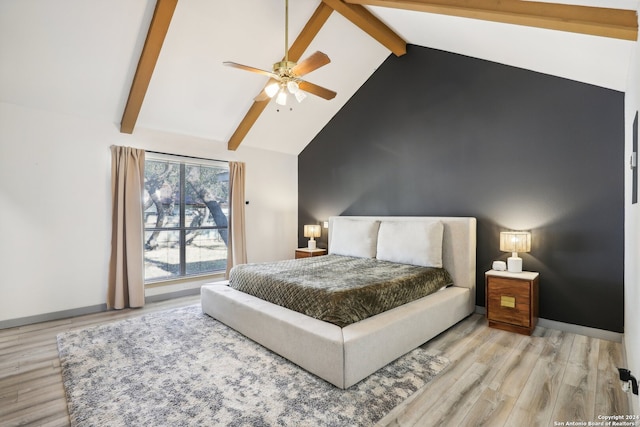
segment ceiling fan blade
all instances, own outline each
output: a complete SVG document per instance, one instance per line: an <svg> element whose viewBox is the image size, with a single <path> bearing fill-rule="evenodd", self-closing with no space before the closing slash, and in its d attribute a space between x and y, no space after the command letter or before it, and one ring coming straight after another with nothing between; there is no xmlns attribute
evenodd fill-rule
<svg viewBox="0 0 640 427"><path fill-rule="evenodd" d="M311 72L331 62L330 58L325 54L319 51L318 51L313 54L300 62L290 70L297 76L302 76Z"/></svg>
<svg viewBox="0 0 640 427"><path fill-rule="evenodd" d="M269 77L274 78L279 80L280 78L278 75L272 72L252 67L240 64L234 62L226 61L227 62L223 62L223 65L232 67L260 74L265 75Z"/></svg>
<svg viewBox="0 0 640 427"><path fill-rule="evenodd" d="M299 89L312 94L318 96L327 100L333 99L337 94L337 93L333 91L312 83L305 81L298 81Z"/></svg>

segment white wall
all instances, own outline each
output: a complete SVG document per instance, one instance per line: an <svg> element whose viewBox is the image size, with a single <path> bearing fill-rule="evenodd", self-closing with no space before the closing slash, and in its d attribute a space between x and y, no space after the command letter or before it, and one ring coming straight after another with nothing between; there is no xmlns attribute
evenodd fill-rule
<svg viewBox="0 0 640 427"><path fill-rule="evenodd" d="M625 198L626 202L625 219L625 305L624 340L628 367L636 378L640 379L640 243L640 203L631 204L632 173L628 163L632 150L632 127L635 114L640 108L640 42L636 40L635 56L632 60L629 71L628 84L625 100L626 146L625 166L626 170L625 179ZM640 414L640 402L639 397L631 394L633 414Z"/></svg>
<svg viewBox="0 0 640 427"><path fill-rule="evenodd" d="M250 262L268 261L292 257L297 241L297 156L244 147L235 152L227 151L225 143L172 134L136 129L133 135L120 134L117 124L19 107L0 102L0 321L98 305L105 303L110 246L110 145L123 145L157 151L223 160L245 161L247 166L246 197L250 204L246 206L248 258Z"/></svg>

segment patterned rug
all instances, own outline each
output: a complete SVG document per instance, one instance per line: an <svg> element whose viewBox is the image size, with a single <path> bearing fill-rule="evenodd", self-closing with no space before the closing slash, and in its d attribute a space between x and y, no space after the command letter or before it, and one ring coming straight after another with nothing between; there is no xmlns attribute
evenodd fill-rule
<svg viewBox="0 0 640 427"><path fill-rule="evenodd" d="M200 304L188 307L153 313L113 323L58 335L58 347L72 426L347 426L370 426L429 381L449 363L445 358L431 355L419 347L347 390L342 390L291 363L201 312Z"/></svg>

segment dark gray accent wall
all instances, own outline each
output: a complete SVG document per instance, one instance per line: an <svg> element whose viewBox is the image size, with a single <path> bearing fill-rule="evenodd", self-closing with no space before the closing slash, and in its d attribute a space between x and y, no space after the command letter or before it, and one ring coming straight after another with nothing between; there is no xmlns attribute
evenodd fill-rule
<svg viewBox="0 0 640 427"><path fill-rule="evenodd" d="M299 245L306 246L302 225L322 222L332 215L414 215L473 216L478 219L477 252L477 305L485 306L484 273L495 259L506 260L508 254L499 251L499 232L512 229L532 231L532 252L522 255L525 270L540 271L540 317L548 319L623 333L624 174L624 93L552 76L431 49L409 46L405 57L390 56L299 156ZM326 229L318 245L326 248Z"/></svg>

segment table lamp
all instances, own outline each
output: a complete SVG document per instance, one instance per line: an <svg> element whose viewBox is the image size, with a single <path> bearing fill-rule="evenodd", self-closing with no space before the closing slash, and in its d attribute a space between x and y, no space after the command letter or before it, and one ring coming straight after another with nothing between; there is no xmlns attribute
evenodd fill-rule
<svg viewBox="0 0 640 427"><path fill-rule="evenodd" d="M308 246L309 249L316 249L316 244L315 237L321 237L321 229L320 225L304 225L304 237L309 237Z"/></svg>
<svg viewBox="0 0 640 427"><path fill-rule="evenodd" d="M500 232L500 250L504 252L512 252L512 256L507 259L507 271L512 272L522 272L522 259L518 257L518 252L529 252L531 249L531 235L529 232L509 231L509 232Z"/></svg>

